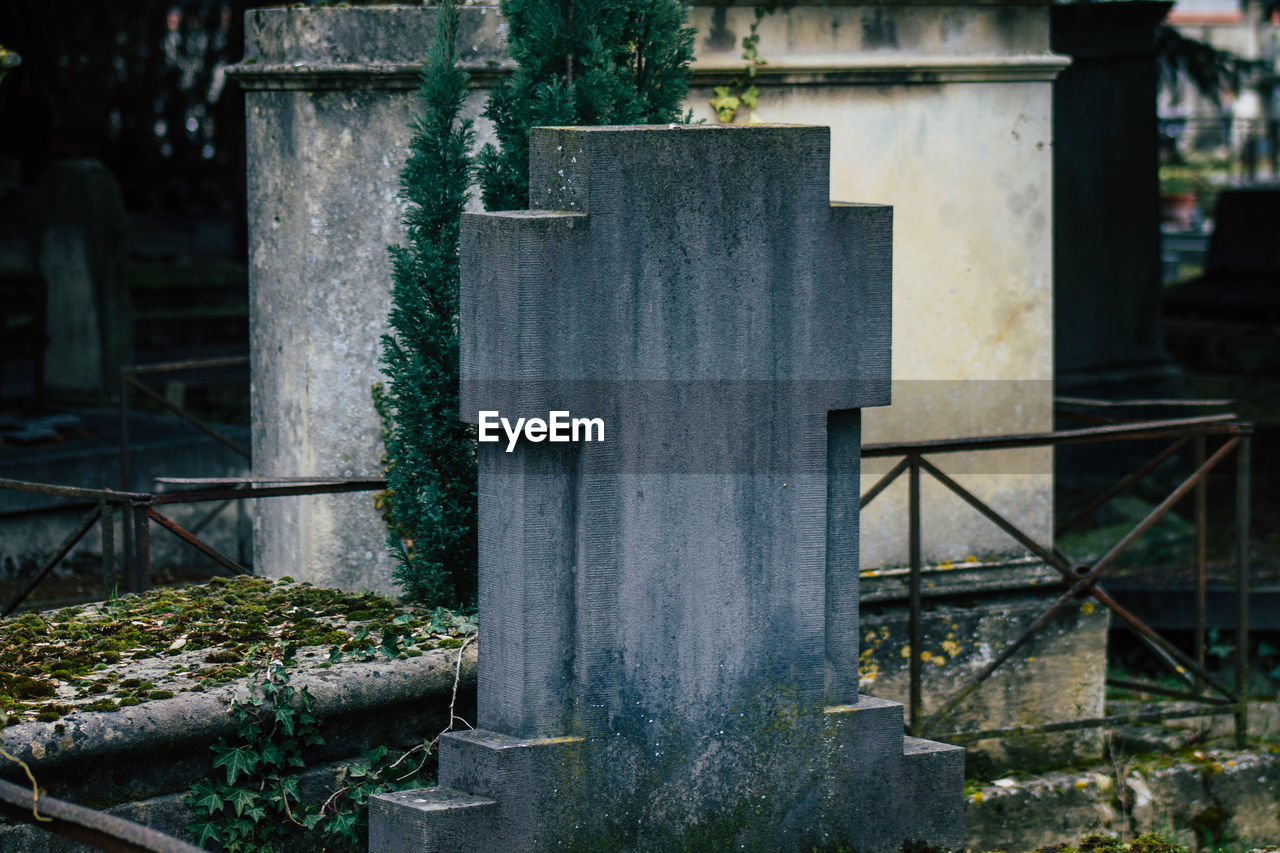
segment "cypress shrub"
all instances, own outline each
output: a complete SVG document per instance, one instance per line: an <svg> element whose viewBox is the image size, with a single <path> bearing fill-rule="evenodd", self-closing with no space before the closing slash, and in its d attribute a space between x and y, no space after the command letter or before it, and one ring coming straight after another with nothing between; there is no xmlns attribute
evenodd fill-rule
<svg viewBox="0 0 1280 853"><path fill-rule="evenodd" d="M392 248L394 276L389 336L383 340L383 364L390 383L385 393L375 387L375 399L386 425L388 489L381 497L404 598L430 605L462 607L473 602L476 589L476 482L474 429L458 420L458 229L472 175L473 126L459 115L469 78L456 67L458 13L452 1L441 4L439 26L421 75L422 114L414 124L410 155L401 177L401 197L406 203L407 246ZM475 158L483 200L488 210L524 209L528 206L528 132L532 126L667 123L679 120L693 54L694 31L687 26L688 4L679 0L503 0L501 8L509 23L509 44L518 69L494 90L484 112L494 123L498 145L486 144Z"/></svg>

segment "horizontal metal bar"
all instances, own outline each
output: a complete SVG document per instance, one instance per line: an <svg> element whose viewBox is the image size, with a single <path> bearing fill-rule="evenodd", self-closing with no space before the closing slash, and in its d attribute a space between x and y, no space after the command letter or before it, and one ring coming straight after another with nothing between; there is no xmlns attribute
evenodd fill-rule
<svg viewBox="0 0 1280 853"><path fill-rule="evenodd" d="M1235 415L1210 415L1198 417L1119 424L1037 433L982 436L880 444L869 444L862 447L862 458L877 458L899 456L911 453L945 453L1127 440L1151 439L1186 433L1191 435L1204 434L1242 435L1252 433L1252 424L1238 421Z"/></svg>
<svg viewBox="0 0 1280 853"><path fill-rule="evenodd" d="M1231 700L1211 698L1200 694L1189 693L1146 683L1121 679L1109 678L1105 680L1105 685L1131 691L1164 696L1202 704L1219 705L1234 707L1237 703Z"/></svg>
<svg viewBox="0 0 1280 853"><path fill-rule="evenodd" d="M1159 406L1166 407L1217 407L1233 405L1236 401L1232 399L1152 399L1110 400L1074 397L1055 397L1054 401L1058 404L1077 405L1102 408L1121 407Z"/></svg>
<svg viewBox="0 0 1280 853"><path fill-rule="evenodd" d="M972 741L993 738L1000 738L1028 734L1048 733L1091 728L1099 728L1175 719L1225 715L1233 713L1234 705L1222 705L1210 708L1174 710L1157 712L1140 712L1129 714L1006 728L977 731L958 731L941 734L928 733L927 737L945 742L954 741Z"/></svg>
<svg viewBox="0 0 1280 853"><path fill-rule="evenodd" d="M23 492L96 501L104 500L113 503L127 504L140 500L149 500L151 496L147 494L101 489L93 489L0 478L0 488Z"/></svg>
<svg viewBox="0 0 1280 853"><path fill-rule="evenodd" d="M121 373L130 376L146 373L169 372L196 369L225 367L229 366L248 365L250 360L249 355L232 357L198 360L189 360L128 366L121 368Z"/></svg>
<svg viewBox="0 0 1280 853"><path fill-rule="evenodd" d="M200 848L147 827L112 815L83 807L42 794L37 799L30 788L0 780L0 813L9 819L26 822L61 836L113 853L201 853Z"/></svg>
<svg viewBox="0 0 1280 853"><path fill-rule="evenodd" d="M217 500L240 500L271 497L311 495L383 490L386 486L385 480L336 482L304 485L243 489L230 488L212 489L200 489L158 494L153 497L152 501L155 505L202 502Z"/></svg>

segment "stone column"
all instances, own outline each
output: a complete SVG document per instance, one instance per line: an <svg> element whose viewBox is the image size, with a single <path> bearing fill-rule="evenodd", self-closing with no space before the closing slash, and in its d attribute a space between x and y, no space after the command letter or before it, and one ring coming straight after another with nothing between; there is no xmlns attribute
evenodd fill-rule
<svg viewBox="0 0 1280 853"><path fill-rule="evenodd" d="M100 404L118 398L119 369L132 360L132 326L129 296L120 267L129 250L129 228L118 182L99 161L69 160L53 163L39 180L35 198L36 267L47 285L46 328L48 343L44 355L44 394L60 401L83 404Z"/></svg>
<svg viewBox="0 0 1280 853"><path fill-rule="evenodd" d="M554 411L601 420L601 441L553 444L538 436L480 445L480 628L478 730L441 739L440 788L382 796L371 804L371 850L730 849L769 851L842 843L863 851L898 851L908 839L950 848L961 843L962 750L902 736L902 706L858 695L857 490L861 407L888 403L892 210L883 206L828 203L829 132L825 127L538 128L531 133L531 211L470 215L464 221L462 287L462 417L549 418Z"/></svg>
<svg viewBox="0 0 1280 853"><path fill-rule="evenodd" d="M1172 4L1165 2L1132 2L1121 4L1071 4L1052 7L1052 43L1055 50L1072 56L1072 65L1057 80L1054 91L1054 235L1056 244L1054 285L1056 374L1059 394L1130 399L1175 396L1181 389L1180 375L1163 349L1156 98L1158 75L1155 52L1156 31Z"/></svg>
<svg viewBox="0 0 1280 853"><path fill-rule="evenodd" d="M371 386L380 379L380 344L390 308L391 269L387 247L404 241L397 193L416 105L417 70L434 33L435 10L421 7L264 8L246 13L246 59L232 71L246 91L253 450L254 474L260 477L365 477L381 475L381 427L372 403ZM322 585L395 593L385 527L368 493L261 501L255 520L255 569L268 577L290 576ZM497 8L464 8L459 41L476 86L486 85L504 65ZM473 116L482 106L485 93L478 88L466 105Z"/></svg>

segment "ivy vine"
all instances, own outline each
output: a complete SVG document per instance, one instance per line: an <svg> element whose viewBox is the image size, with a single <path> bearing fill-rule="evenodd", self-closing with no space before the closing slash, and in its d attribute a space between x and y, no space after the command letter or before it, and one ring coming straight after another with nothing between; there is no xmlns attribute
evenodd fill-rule
<svg viewBox="0 0 1280 853"><path fill-rule="evenodd" d="M266 660L265 671L251 676L249 696L232 702L231 714L237 725L238 743L228 744L224 738L210 748L217 754L213 766L225 770L225 781L220 777L201 779L192 786L185 800L197 817L188 827L202 848L212 842L231 853L270 853L291 836L290 824L311 829L320 819L319 812L303 803L298 791L299 778L296 768L304 768L303 747L323 744L312 696L305 686L298 690L291 685L288 668L295 663L296 645L288 644L282 647L254 648L250 659Z"/></svg>
<svg viewBox="0 0 1280 853"><path fill-rule="evenodd" d="M221 738L211 749L215 752L214 768L225 771L225 781L221 775L195 782L185 800L196 816L187 827L202 848L214 843L230 853L272 853L286 848L294 834L302 829L323 831L346 849L363 850L367 845L369 796L430 784L439 737L459 725L470 726L455 713L464 650L477 637L474 613L455 613L438 607L424 623L403 613L377 631L364 626L348 641L331 648L325 667L342 660L397 659L422 653L421 649L458 649L447 727L433 737L401 752L384 745L365 752L360 759L338 771L338 787L319 808L304 802L299 793L300 773L305 770L304 747L324 745L311 692L291 686L289 668L296 664L296 645L253 648L248 663L266 667L251 678L249 696L233 701L231 713L236 724L236 739L232 744Z"/></svg>
<svg viewBox="0 0 1280 853"><path fill-rule="evenodd" d="M732 123L740 109L754 110L758 107L759 90L755 82L759 69L767 64L767 60L759 54L759 25L766 15L772 15L776 10L776 2L754 8L754 19L750 25L748 34L742 40L743 51L741 55L748 62L742 72L730 81L728 85L715 87L713 91L715 96L710 103L721 123Z"/></svg>

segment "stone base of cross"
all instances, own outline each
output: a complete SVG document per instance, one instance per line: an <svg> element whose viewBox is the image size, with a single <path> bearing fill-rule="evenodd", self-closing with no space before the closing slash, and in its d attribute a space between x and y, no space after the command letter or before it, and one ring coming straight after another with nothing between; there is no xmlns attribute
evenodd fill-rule
<svg viewBox="0 0 1280 853"><path fill-rule="evenodd" d="M479 721L475 731L446 734L440 741L439 787L374 797L370 807L370 850L797 850L841 844L863 851L897 851L909 840L946 848L962 844L962 749L903 736L902 706L858 694L858 537L860 408L888 404L892 209L829 203L829 134L826 128L757 126L538 128L531 134L531 211L469 215L463 223L461 416L482 426L478 448L480 565Z"/></svg>

